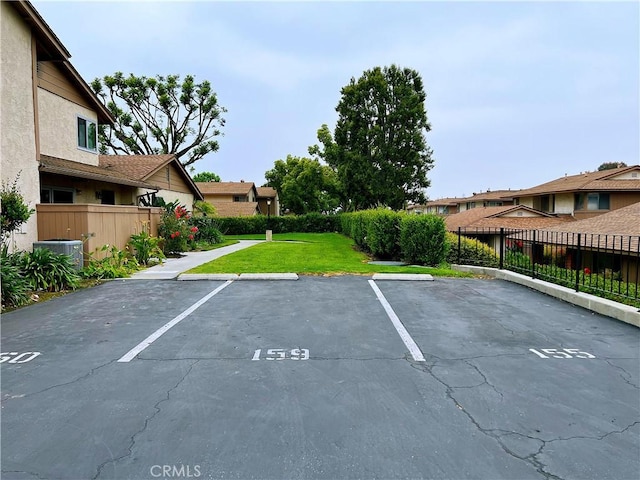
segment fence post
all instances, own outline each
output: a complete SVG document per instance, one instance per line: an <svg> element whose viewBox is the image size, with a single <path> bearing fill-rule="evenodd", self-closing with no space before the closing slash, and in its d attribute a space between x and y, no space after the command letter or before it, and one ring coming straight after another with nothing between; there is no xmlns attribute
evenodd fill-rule
<svg viewBox="0 0 640 480"><path fill-rule="evenodd" d="M576 263L576 279L575 288L576 292L580 292L579 286L579 282L580 274L582 269L581 262L581 233L577 233L577 240L578 246L577 244Z"/></svg>
<svg viewBox="0 0 640 480"><path fill-rule="evenodd" d="M500 227L500 236L499 257L499 269L503 270L504 250L504 242L505 238L504 237L504 227Z"/></svg>
<svg viewBox="0 0 640 480"><path fill-rule="evenodd" d="M461 263L461 227L458 227L458 255L457 262L459 266Z"/></svg>
<svg viewBox="0 0 640 480"><path fill-rule="evenodd" d="M536 278L535 268L536 252L536 230L532 230L532 247L531 256L532 274L532 278Z"/></svg>

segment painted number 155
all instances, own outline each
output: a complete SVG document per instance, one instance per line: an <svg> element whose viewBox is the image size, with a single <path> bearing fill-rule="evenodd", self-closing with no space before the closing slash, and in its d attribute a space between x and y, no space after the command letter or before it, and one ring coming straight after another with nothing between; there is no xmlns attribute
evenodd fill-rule
<svg viewBox="0 0 640 480"><path fill-rule="evenodd" d="M574 349L566 348L564 349L540 349L541 351L534 349L529 349L529 351L535 354L541 358L551 358L549 357L558 358L583 358L588 359L595 358L595 356L587 352L581 351L578 349Z"/></svg>
<svg viewBox="0 0 640 480"><path fill-rule="evenodd" d="M266 349L266 355L262 357L267 360L283 360L287 359L294 360L309 360L309 349L295 349L289 350L278 348L272 349ZM261 359L262 351L262 349L257 349L254 353L252 360L256 361Z"/></svg>

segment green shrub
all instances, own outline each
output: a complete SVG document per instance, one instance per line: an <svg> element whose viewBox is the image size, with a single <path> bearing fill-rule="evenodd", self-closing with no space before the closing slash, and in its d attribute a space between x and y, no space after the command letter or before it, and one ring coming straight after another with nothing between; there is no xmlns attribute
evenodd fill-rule
<svg viewBox="0 0 640 480"><path fill-rule="evenodd" d="M532 262L529 256L518 251L509 250L505 253L504 262L505 268L509 268L517 271L521 270L532 271Z"/></svg>
<svg viewBox="0 0 640 480"><path fill-rule="evenodd" d="M448 232L446 236L449 244L449 248L446 259L447 263L451 264L472 265L491 267L499 267L499 258L495 250L483 242L463 236L460 237L460 256L458 253L458 242L459 238L457 234Z"/></svg>
<svg viewBox="0 0 640 480"><path fill-rule="evenodd" d="M35 210L29 208L25 202L24 198L17 188L17 183L19 178L19 174L11 185L7 185L3 183L0 192L0 234L4 243L10 233L17 229L28 220Z"/></svg>
<svg viewBox="0 0 640 480"><path fill-rule="evenodd" d="M143 265L147 265L152 258L156 258L159 260L166 258L160 245L162 238L153 236L149 231L149 226L148 222L143 222L140 233L131 235L131 236L128 246L139 264Z"/></svg>
<svg viewBox="0 0 640 480"><path fill-rule="evenodd" d="M69 289L75 289L79 283L80 276L76 269L72 258L68 255L55 253L50 250L42 248L36 248L31 252L21 252L19 262L22 273L29 283L33 290L59 291Z"/></svg>
<svg viewBox="0 0 640 480"><path fill-rule="evenodd" d="M189 219L190 230L192 231L193 227L197 229L194 233L194 240L197 242L203 242L211 244L217 244L223 241L222 233L220 232L218 219L213 217L196 217L194 216Z"/></svg>
<svg viewBox="0 0 640 480"><path fill-rule="evenodd" d="M340 230L340 215L326 215L315 213L301 215L271 216L258 215L246 217L214 217L218 224L219 230L225 235L264 234L268 227L274 233L332 233Z"/></svg>
<svg viewBox="0 0 640 480"><path fill-rule="evenodd" d="M1 305L3 309L8 308L18 307L27 303L30 298L30 283L24 276L19 265L19 254L7 255L4 248L0 264Z"/></svg>
<svg viewBox="0 0 640 480"><path fill-rule="evenodd" d="M382 208L366 212L363 218L366 231L366 235L365 240L367 248L372 254L379 258L386 259L391 259L398 258L400 254L400 228L401 214Z"/></svg>
<svg viewBox="0 0 640 480"><path fill-rule="evenodd" d="M436 266L442 263L446 257L448 246L446 239L446 232L444 220L436 215L407 215L402 217L400 224L400 246L403 259L410 263L433 266Z"/></svg>
<svg viewBox="0 0 640 480"><path fill-rule="evenodd" d="M86 278L104 279L121 278L129 277L133 273L140 269L138 262L128 251L120 250L114 246L104 245L95 249L94 253L89 255L89 261L87 265L81 272L82 276ZM106 252L103 258L95 258L94 255L100 252Z"/></svg>

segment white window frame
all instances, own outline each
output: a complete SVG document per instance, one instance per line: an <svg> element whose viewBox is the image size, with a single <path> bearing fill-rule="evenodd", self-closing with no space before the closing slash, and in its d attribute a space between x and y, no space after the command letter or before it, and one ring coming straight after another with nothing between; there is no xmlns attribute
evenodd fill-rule
<svg viewBox="0 0 640 480"><path fill-rule="evenodd" d="M98 125L97 120L93 119L80 115L76 115L76 138L77 148L80 150L92 153L97 153L98 149ZM88 146L89 142L89 127L92 123L95 127L95 148L93 149L86 147L81 146L78 141L79 129L78 120L83 120L86 122L85 137L85 142Z"/></svg>

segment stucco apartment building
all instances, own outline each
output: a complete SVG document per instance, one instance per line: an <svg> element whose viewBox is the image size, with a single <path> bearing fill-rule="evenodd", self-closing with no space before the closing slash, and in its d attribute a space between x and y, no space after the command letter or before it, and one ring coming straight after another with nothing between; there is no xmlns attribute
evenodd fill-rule
<svg viewBox="0 0 640 480"><path fill-rule="evenodd" d="M187 205L204 198L174 155L112 156L98 154L97 133L99 124L111 125L114 120L109 112L69 61L71 55L29 1L7 2L3 0L0 4L1 66L0 91L1 135L0 148L1 176L3 184L12 184L16 179L21 194L36 212L22 228L11 237L12 248L29 251L34 241L57 237L82 240L84 235L91 236L85 247L91 249L106 243L116 244L122 248L133 232L132 224L142 220L157 221L160 212L138 207L149 204L154 196L162 196L167 202L177 200Z"/></svg>

